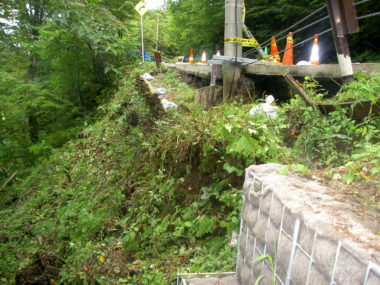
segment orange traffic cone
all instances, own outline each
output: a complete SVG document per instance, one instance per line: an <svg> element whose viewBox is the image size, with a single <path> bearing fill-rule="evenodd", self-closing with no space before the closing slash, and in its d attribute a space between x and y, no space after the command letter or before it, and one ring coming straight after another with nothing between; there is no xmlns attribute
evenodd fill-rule
<svg viewBox="0 0 380 285"><path fill-rule="evenodd" d="M203 64L207 64L207 59L206 52L204 49L202 53L201 62L199 63Z"/></svg>
<svg viewBox="0 0 380 285"><path fill-rule="evenodd" d="M320 64L319 57L318 37L318 34L315 34L314 37L314 41L311 53L310 62L310 63L314 65L318 65Z"/></svg>
<svg viewBox="0 0 380 285"><path fill-rule="evenodd" d="M194 64L193 52L193 48L191 48L190 51L188 63L190 64Z"/></svg>
<svg viewBox="0 0 380 285"><path fill-rule="evenodd" d="M271 51L270 49L271 56L273 59L273 61L280 62L281 62L280 55L279 57L278 50L275 37L272 37L271 42Z"/></svg>
<svg viewBox="0 0 380 285"><path fill-rule="evenodd" d="M283 59L282 64L285 65L293 65L293 34L291 31L288 35Z"/></svg>
<svg viewBox="0 0 380 285"><path fill-rule="evenodd" d="M221 56L220 50L217 50L217 51L216 55L219 56Z"/></svg>

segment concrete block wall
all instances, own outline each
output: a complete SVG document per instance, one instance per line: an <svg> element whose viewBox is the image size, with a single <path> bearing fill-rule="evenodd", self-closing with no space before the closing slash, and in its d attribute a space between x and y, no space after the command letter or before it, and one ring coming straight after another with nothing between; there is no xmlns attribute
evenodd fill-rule
<svg viewBox="0 0 380 285"><path fill-rule="evenodd" d="M238 248L237 275L240 285L251 285L262 275L267 276L259 284L271 284L271 279L276 278L276 284L362 284L370 285L380 284L380 238L369 229L365 228L351 211L350 205L340 201L331 190L315 182L292 175L281 175L277 173L283 166L276 164L265 164L247 168L244 186L244 201L241 216L241 225ZM258 257L268 253L273 259L273 267L269 264L268 259L261 262L252 262Z"/></svg>

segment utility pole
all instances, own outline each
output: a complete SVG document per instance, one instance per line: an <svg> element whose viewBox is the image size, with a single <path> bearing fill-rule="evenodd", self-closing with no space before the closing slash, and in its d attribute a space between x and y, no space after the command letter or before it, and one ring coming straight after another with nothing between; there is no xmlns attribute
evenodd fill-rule
<svg viewBox="0 0 380 285"><path fill-rule="evenodd" d="M356 10L354 6L352 0L327 0L327 5L329 13L338 60L341 72L342 80L343 84L347 84L354 81L354 76L351 59L347 37L347 34L355 33L359 31L358 22L356 18Z"/></svg>
<svg viewBox="0 0 380 285"><path fill-rule="evenodd" d="M224 61L223 66L223 101L230 101L237 95L238 89L238 83L240 79L242 66L240 62L239 64L236 59L242 57L242 43L238 43L237 39L242 38L242 8L243 10L242 0L225 0L225 39L230 38L237 40L234 42L224 42L224 55L235 58L235 61Z"/></svg>

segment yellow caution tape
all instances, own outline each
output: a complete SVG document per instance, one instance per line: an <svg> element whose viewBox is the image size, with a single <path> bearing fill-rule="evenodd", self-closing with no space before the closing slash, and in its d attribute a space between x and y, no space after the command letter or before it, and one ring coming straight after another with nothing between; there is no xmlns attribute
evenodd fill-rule
<svg viewBox="0 0 380 285"><path fill-rule="evenodd" d="M253 35L245 24L244 23L242 29L245 34L246 34L247 38L254 38L254 37Z"/></svg>
<svg viewBox="0 0 380 285"><path fill-rule="evenodd" d="M245 1L243 0L242 2L243 6L242 15L242 22L243 24L242 29L244 33L248 39L243 38L239 37L233 38L225 38L224 42L227 43L235 43L242 44L242 46L247 47L260 47L260 45L248 28L244 23L245 21L246 12Z"/></svg>
<svg viewBox="0 0 380 285"><path fill-rule="evenodd" d="M259 43L254 39L246 39L239 37L235 38L225 38L225 43L238 43L243 45L241 46L248 47L255 47L259 46Z"/></svg>
<svg viewBox="0 0 380 285"><path fill-rule="evenodd" d="M261 49L260 45L251 32L248 28L244 23L245 23L246 10L245 1L243 0L242 2L243 6L242 17L242 21L243 25L242 29L244 33L249 40L244 42L242 42L242 45L246 47L260 47Z"/></svg>

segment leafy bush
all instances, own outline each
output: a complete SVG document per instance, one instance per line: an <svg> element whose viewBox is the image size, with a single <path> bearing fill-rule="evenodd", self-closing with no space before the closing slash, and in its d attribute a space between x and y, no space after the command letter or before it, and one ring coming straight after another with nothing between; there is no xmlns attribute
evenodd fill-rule
<svg viewBox="0 0 380 285"><path fill-rule="evenodd" d="M357 72L359 73L355 73L355 81L349 84L341 86L340 91L333 97L329 99L325 99L326 93L327 93L316 80L309 77L305 77L305 81L303 83L304 88L310 96L314 99L316 103L331 104L338 104L344 102L348 102L366 100L370 100L374 105L380 98L380 73L361 73Z"/></svg>
<svg viewBox="0 0 380 285"><path fill-rule="evenodd" d="M364 145L378 141L380 133L378 128L379 124L379 118L375 117L365 118L362 122L358 123L350 118L344 110L339 108L335 111L325 115L315 111L311 107L307 107L298 96L282 108L293 110L296 115L293 116L290 123L298 128L299 133L295 139L292 152L294 152L293 157L300 163L306 163L313 167L332 166L338 166L345 162L351 155L353 151L362 149Z"/></svg>

